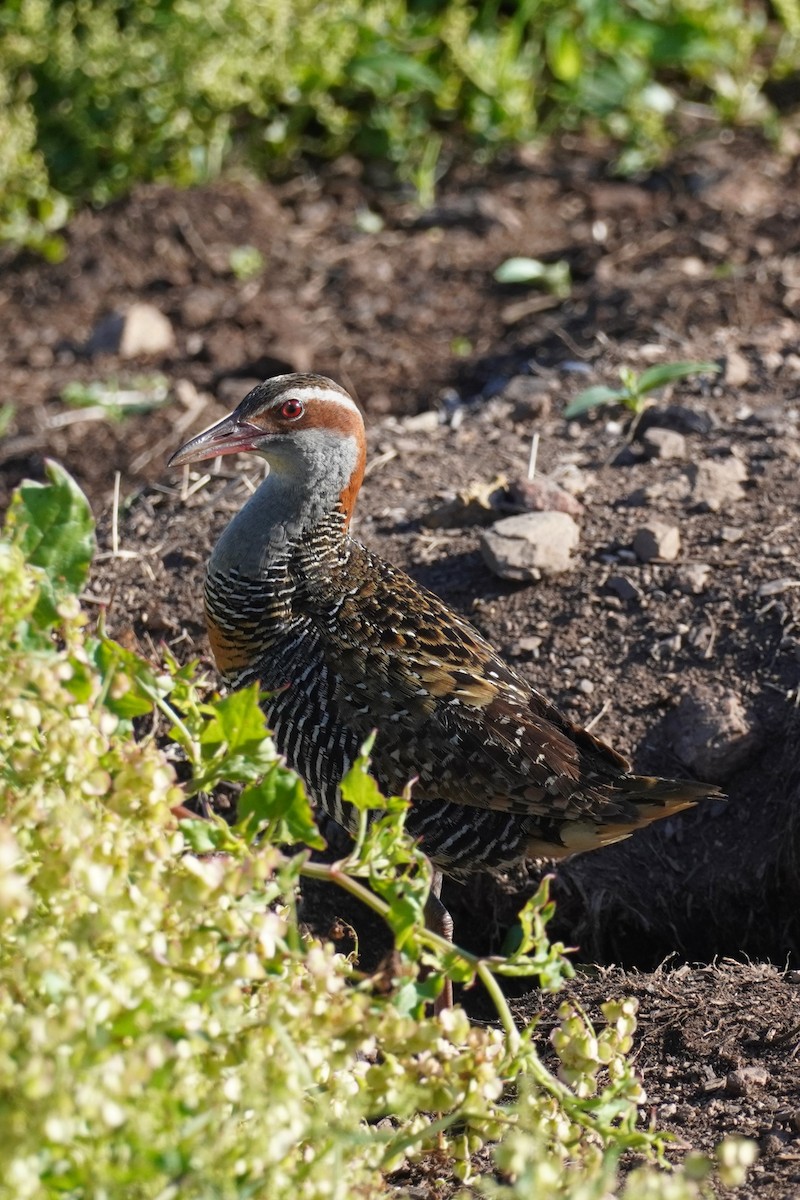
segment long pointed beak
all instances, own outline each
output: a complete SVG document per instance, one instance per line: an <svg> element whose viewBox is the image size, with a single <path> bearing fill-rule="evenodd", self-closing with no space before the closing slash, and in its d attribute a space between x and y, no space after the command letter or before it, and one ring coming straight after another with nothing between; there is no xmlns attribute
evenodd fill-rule
<svg viewBox="0 0 800 1200"><path fill-rule="evenodd" d="M188 441L173 454L168 461L168 466L175 466L198 462L225 455L258 448L256 443L266 435L262 428L238 418L234 412Z"/></svg>

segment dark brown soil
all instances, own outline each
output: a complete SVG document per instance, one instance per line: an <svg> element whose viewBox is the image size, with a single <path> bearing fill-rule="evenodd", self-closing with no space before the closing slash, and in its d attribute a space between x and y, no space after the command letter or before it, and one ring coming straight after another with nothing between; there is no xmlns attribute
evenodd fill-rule
<svg viewBox="0 0 800 1200"><path fill-rule="evenodd" d="M181 656L208 656L201 618L202 564L218 531L242 502L258 465L230 459L210 479L169 474L164 459L187 435L234 405L254 380L278 371L314 369L338 378L355 392L370 418L371 465L358 515L357 535L469 616L539 689L634 760L637 769L675 776L688 771L674 751L680 698L734 692L754 733L753 750L725 782L729 802L713 801L604 852L568 861L557 870L555 934L600 968L580 973L572 989L589 1012L610 994L634 993L642 1006L637 1056L656 1120L691 1146L709 1148L727 1131L758 1137L763 1156L742 1196L777 1200L800 1192L800 1032L797 1025L800 876L800 177L798 163L744 136L700 142L658 175L634 184L609 181L597 153L578 143L448 180L432 213L419 213L408 198L378 190L349 162L279 187L228 183L183 194L151 187L101 212L80 214L68 230L69 256L58 267L27 259L7 262L1 285L3 397L17 409L0 449L0 485L4 495L25 476L41 477L45 454L65 463L88 491L99 517L100 550L85 600L106 613L110 633L157 659L162 640ZM431 519L442 498L469 483L525 475L532 432L540 433L539 471L581 470L586 485L579 546L571 572L527 586L500 582L482 563L478 527L440 528ZM716 378L677 384L645 419L686 435L686 460L647 459L616 410L573 424L561 416L565 402L589 383L616 383L619 368L692 359L715 360L723 370ZM483 950L496 947L548 864L532 865L512 878L448 890L458 940ZM90 419L58 399L67 382L128 377L157 369L168 375L177 401L166 409L116 423ZM176 348L162 359L129 361L84 349L100 318L135 301L151 302L173 321ZM494 283L493 270L513 254L570 262L574 287L568 300ZM712 512L684 493L689 465L732 455L744 466L743 496ZM654 516L680 528L678 560L641 564L630 550L635 529ZM262 252L266 268L254 279L240 282L230 270L230 250L247 243ZM764 1064L765 1079L739 1096L730 1071ZM514 1001L523 1020L545 1007L545 1031L551 1003L531 993ZM702 563L709 569L694 592L682 571ZM112 529L112 495L118 471L122 506ZM380 215L382 229L365 233L365 212ZM321 919L323 905L308 897L309 915Z"/></svg>

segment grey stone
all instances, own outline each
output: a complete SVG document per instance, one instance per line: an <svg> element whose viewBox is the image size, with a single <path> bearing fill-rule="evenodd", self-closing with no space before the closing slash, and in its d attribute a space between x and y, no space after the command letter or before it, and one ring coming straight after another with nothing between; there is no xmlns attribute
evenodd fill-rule
<svg viewBox="0 0 800 1200"><path fill-rule="evenodd" d="M651 459L685 459L687 455L687 446L686 439L683 434L675 430L653 426L645 431L641 439L641 443L647 457Z"/></svg>
<svg viewBox="0 0 800 1200"><path fill-rule="evenodd" d="M747 480L747 472L742 462L733 455L722 459L704 459L688 468L691 485L691 501L711 511L717 511L743 498L744 494L741 484Z"/></svg>
<svg viewBox="0 0 800 1200"><path fill-rule="evenodd" d="M730 1094L737 1097L745 1095L757 1089L766 1087L771 1079L768 1069L760 1064L750 1065L729 1072L726 1078L725 1090Z"/></svg>
<svg viewBox="0 0 800 1200"><path fill-rule="evenodd" d="M578 544L580 535L577 524L569 514L561 512L540 512L513 516L503 519L481 534L480 545L485 562L494 573L505 579L526 582L537 580L544 574L549 575L562 573L572 567L571 552Z"/></svg>
<svg viewBox="0 0 800 1200"><path fill-rule="evenodd" d="M522 478L510 481L509 488L511 501L514 506L525 511L558 511L577 516L583 512L584 508L580 501L551 478L542 474L537 474L533 480Z"/></svg>
<svg viewBox="0 0 800 1200"><path fill-rule="evenodd" d="M612 575L607 579L606 586L618 596L622 600L627 601L641 598L641 591L635 583L627 577L620 575Z"/></svg>
<svg viewBox="0 0 800 1200"><path fill-rule="evenodd" d="M762 738L762 731L755 717L747 711L736 693L723 687L705 687L694 692L685 694L668 722L668 732L672 749L682 764L704 781L718 783L723 782L744 765L759 748Z"/></svg>
<svg viewBox="0 0 800 1200"><path fill-rule="evenodd" d="M705 590L708 584L711 571L709 564L701 563L690 563L677 568L673 577L672 586L684 594L689 595L699 595Z"/></svg>
<svg viewBox="0 0 800 1200"><path fill-rule="evenodd" d="M638 558L643 562L649 562L654 560L673 561L677 558L680 550L680 533L678 527L658 520L651 520L645 525L639 528L633 540L633 548Z"/></svg>

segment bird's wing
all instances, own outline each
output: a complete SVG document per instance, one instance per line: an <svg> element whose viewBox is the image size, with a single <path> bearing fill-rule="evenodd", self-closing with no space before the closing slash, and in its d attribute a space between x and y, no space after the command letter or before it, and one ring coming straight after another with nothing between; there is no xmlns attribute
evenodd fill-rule
<svg viewBox="0 0 800 1200"><path fill-rule="evenodd" d="M368 721L379 730L374 755L379 774L401 786L415 776L414 799L434 799L552 819L606 818L615 807L610 794L629 769L626 760L590 734L575 727L501 659L474 628L404 574L359 549L367 557L356 577L363 581L338 603L334 622L326 623L324 642L329 663L342 681L337 701L343 714L368 711ZM629 812L629 803L620 795L619 816Z"/></svg>

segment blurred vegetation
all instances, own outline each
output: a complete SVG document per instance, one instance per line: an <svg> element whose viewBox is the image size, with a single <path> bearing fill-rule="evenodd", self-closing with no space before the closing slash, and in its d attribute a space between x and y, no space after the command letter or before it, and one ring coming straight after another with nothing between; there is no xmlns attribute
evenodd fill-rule
<svg viewBox="0 0 800 1200"><path fill-rule="evenodd" d="M756 1152L755 1144L729 1138L712 1161L695 1155L675 1174L656 1169L665 1147L640 1107L645 1097L630 1060L637 1006L630 998L605 1002L599 1030L570 1002L563 1003L550 1038L557 1074L539 1057L535 1027L517 1029L497 976L527 975L552 992L572 973L561 946L548 944L544 926L552 911L545 884L521 913L518 945L509 957L477 960L423 927L430 866L403 831L406 801L381 798L362 758L341 784L360 821L349 858L332 865L281 848L286 843L321 844L302 785L279 761L253 687L219 699L191 666L168 659L160 670L91 628L79 600L94 549L93 519L84 497L65 471L49 463L47 484L23 483L12 501L0 540L0 1022L0 1200L106 1197L303 1200L380 1200L394 1172L429 1150L438 1171L475 1185L469 1193L504 1200L700 1200L715 1168L721 1183L740 1183ZM358 895L388 920L397 954L375 979L361 975L351 960L304 932L297 915L297 884L308 874ZM496 1004L498 1026L472 1025L459 1007L432 1018L428 1006L446 974L467 984L480 980ZM190 818L185 802L226 779L243 783L238 825ZM471 1154L491 1142L501 1178L474 1178ZM625 1150L637 1151L643 1164L621 1181L616 1164Z"/></svg>
<svg viewBox="0 0 800 1200"><path fill-rule="evenodd" d="M630 172L654 163L667 147L681 105L690 100L727 121L766 120L770 111L760 90L767 79L798 70L800 0L776 0L772 10L756 0L502 0L436 2L432 0L5 0L0 9L0 240L58 255L57 230L77 202L104 203L143 180L166 180L182 186L211 179L226 165L239 164L260 174L288 169L299 156L332 156L345 151L390 163L429 202L443 158L456 148L482 154L550 131L589 126L614 140L618 169Z"/></svg>

